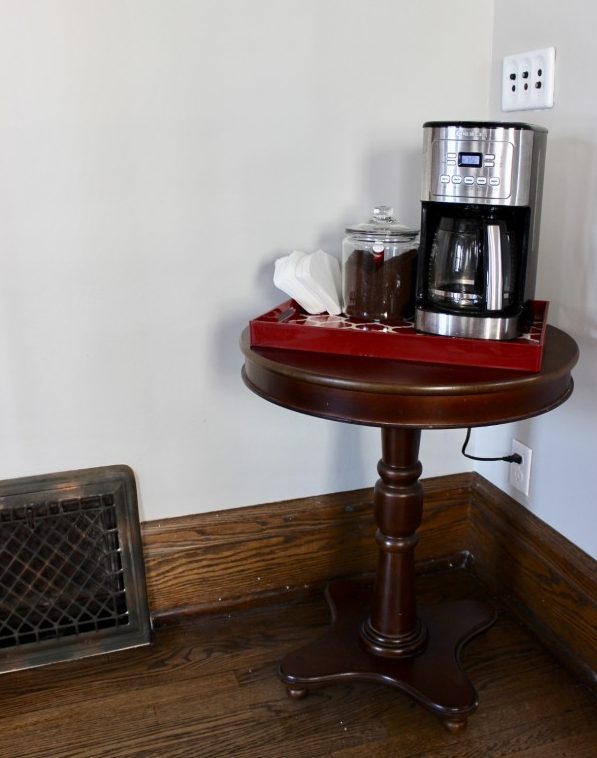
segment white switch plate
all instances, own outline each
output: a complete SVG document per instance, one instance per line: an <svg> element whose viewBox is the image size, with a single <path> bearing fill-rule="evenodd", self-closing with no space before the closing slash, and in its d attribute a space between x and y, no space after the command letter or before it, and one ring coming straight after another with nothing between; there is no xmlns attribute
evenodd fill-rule
<svg viewBox="0 0 597 758"><path fill-rule="evenodd" d="M502 71L502 111L532 110L552 108L554 104L555 54L555 47L548 48L526 52L504 57Z"/></svg>

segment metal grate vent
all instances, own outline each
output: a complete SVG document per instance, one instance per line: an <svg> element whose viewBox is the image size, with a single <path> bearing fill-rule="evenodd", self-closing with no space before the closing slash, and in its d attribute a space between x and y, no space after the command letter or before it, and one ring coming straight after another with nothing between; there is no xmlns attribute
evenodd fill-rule
<svg viewBox="0 0 597 758"><path fill-rule="evenodd" d="M144 579L144 571L134 478L131 470L125 465L0 482L0 672L117 650L149 643L150 626Z"/></svg>

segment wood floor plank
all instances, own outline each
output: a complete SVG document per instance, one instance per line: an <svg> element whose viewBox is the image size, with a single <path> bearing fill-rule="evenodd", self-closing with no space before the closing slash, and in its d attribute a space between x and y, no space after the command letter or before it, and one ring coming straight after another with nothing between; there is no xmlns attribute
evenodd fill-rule
<svg viewBox="0 0 597 758"><path fill-rule="evenodd" d="M575 736L562 738L545 744L509 754L508 758L594 758L597 751L597 745L593 736L582 733Z"/></svg>
<svg viewBox="0 0 597 758"><path fill-rule="evenodd" d="M321 596L302 601L212 616L180 617L158 627L152 647L5 675L0 680L0 758L129 758L158 756L168 758L276 758L285 757L384 758L440 758L590 756L597 754L597 711L590 695L507 610L501 608L496 626L464 648L463 666L479 691L480 705L463 734L448 734L438 719L400 693L382 686L353 683L315 691L302 701L290 700L276 674L278 662L285 654L321 634L329 623L329 612ZM446 597L487 597L487 590L470 571L462 570L425 575L416 580L422 602L433 602Z"/></svg>
<svg viewBox="0 0 597 758"><path fill-rule="evenodd" d="M409 733L372 744L363 744L353 748L336 750L332 754L334 758L361 758L371 754L378 758L478 758L482 756L489 758L532 757L551 758L557 755L576 756L576 749L587 751L591 748L587 755L594 756L597 743L597 730L591 724L595 715L594 706L586 706L558 714L556 727L561 736L553 741L553 716L546 716L533 721L503 722L501 728L493 728L490 732L471 723L466 732L460 735L448 735L438 723L438 729L431 727L424 738L410 726Z"/></svg>

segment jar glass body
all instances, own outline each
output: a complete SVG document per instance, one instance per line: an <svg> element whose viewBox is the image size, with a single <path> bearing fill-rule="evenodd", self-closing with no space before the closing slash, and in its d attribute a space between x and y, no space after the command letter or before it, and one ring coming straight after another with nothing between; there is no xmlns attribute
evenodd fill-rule
<svg viewBox="0 0 597 758"><path fill-rule="evenodd" d="M399 225L389 216L382 217L378 214L360 228L348 229L342 245L342 289L343 311L347 316L367 321L398 322L412 318L414 314L416 287L416 271L418 247L418 232Z"/></svg>

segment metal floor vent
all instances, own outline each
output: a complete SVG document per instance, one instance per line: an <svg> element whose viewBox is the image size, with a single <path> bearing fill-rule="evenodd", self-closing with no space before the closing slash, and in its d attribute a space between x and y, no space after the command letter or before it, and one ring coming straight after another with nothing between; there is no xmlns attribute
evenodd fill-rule
<svg viewBox="0 0 597 758"><path fill-rule="evenodd" d="M144 568L134 474L127 466L112 466L0 482L0 673L148 644L150 640L151 627L146 594Z"/></svg>

